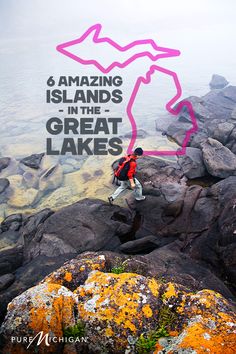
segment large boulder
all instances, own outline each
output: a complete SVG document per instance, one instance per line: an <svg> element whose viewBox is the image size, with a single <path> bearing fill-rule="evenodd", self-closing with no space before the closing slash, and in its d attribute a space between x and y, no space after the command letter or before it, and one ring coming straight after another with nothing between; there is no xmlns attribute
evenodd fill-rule
<svg viewBox="0 0 236 354"><path fill-rule="evenodd" d="M215 74L212 77L212 78L209 84L211 89L221 89L228 85L228 82L223 76Z"/></svg>
<svg viewBox="0 0 236 354"><path fill-rule="evenodd" d="M44 283L29 289L25 292L14 299L8 306L9 311L6 318L4 326L1 331L7 333L3 341L5 342L4 349L5 353L10 352L27 353L34 353L35 344L34 342L30 348L30 341L25 345L18 345L9 339L12 336L35 336L41 331L45 334L50 333L50 337L63 337L63 326L75 325L74 309L76 306L75 299L75 295L65 287L55 284ZM39 353L44 353L47 347L47 353L63 352L62 351L63 346L61 342L51 343L48 347L44 341L38 348Z"/></svg>
<svg viewBox="0 0 236 354"><path fill-rule="evenodd" d="M64 208L56 212L47 218L40 228L38 228L32 239L25 238L25 256L27 261L40 255L55 256L68 253L81 253L87 250L98 250L102 249L115 250L120 244L120 237L130 233L132 229L132 221L128 211L117 206L111 208L108 203L98 200L83 199L83 200Z"/></svg>
<svg viewBox="0 0 236 354"><path fill-rule="evenodd" d="M206 169L203 161L202 152L201 150L196 148L190 147L189 146L186 150L186 154L178 157L178 163L181 167L183 171L184 175L190 179L201 177L203 177L206 173Z"/></svg>
<svg viewBox="0 0 236 354"><path fill-rule="evenodd" d="M118 267L113 267L110 271L106 270L106 254L90 254L90 264L88 258L89 254L84 254L80 258L67 263L57 272L52 273L39 284L27 290L10 302L6 316L0 330L1 334L2 352L34 353L34 347L28 347L30 339L40 332L48 338L64 336L81 339L76 341L70 340L66 344L61 341L54 340L48 345L44 339L38 349L38 354L49 353L86 353L97 354L106 351L116 354L127 352L143 353L148 343L149 350L155 353L165 352L170 350L179 353L192 351L201 353L202 348L221 354L223 348L225 354L233 354L235 338L235 315L231 303L226 300L218 293L206 289L195 292L177 283L140 274L139 268L142 272L142 261L137 262L138 266L135 271L129 271L128 258L125 271ZM12 335L26 338L25 342L18 343L10 340ZM111 253L108 257L112 258Z"/></svg>
<svg viewBox="0 0 236 354"><path fill-rule="evenodd" d="M208 139L203 145L203 157L204 163L209 173L213 176L224 178L234 175L236 175L236 155L218 141L209 137Z"/></svg>

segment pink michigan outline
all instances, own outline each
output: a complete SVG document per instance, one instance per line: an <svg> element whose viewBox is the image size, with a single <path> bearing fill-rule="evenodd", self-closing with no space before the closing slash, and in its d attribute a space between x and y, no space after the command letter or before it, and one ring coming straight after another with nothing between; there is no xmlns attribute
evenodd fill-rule
<svg viewBox="0 0 236 354"><path fill-rule="evenodd" d="M107 37L98 38L102 28L101 24L97 24L90 27L80 38L59 45L55 48L61 53L78 62L83 65L93 65L103 73L106 74L110 72L114 67L124 68L138 58L147 56L149 58L153 61L157 61L158 59L176 56L180 55L180 51L168 48L160 47L151 39L141 40L136 40L125 46L121 46L109 38ZM176 104L182 93L182 90L176 73L156 65L152 65L147 72L145 77L141 76L137 79L128 103L126 111L132 127L132 135L130 143L127 150L128 155L132 152L137 138L137 126L132 113L132 108L141 83L148 84L151 80L151 75L156 71L164 73L172 77L176 87L177 93L171 100L167 102L166 107L167 111L173 115L178 115L184 106L188 108L192 124L192 128L186 131L184 140L181 148L176 151L169 151L147 150L144 151L144 155L166 156L183 155L186 153L186 147L192 134L196 132L198 128L192 105L189 101L185 100L181 102L172 108L172 106ZM142 52L135 54L122 63L115 61L107 67L103 67L100 63L95 60L85 60L69 52L65 48L75 45L84 41L85 39L91 32L94 32L93 39L93 43L100 43L105 42L122 52L126 51L136 46L146 44L150 44L154 50L165 52L160 54L154 55L147 51Z"/></svg>

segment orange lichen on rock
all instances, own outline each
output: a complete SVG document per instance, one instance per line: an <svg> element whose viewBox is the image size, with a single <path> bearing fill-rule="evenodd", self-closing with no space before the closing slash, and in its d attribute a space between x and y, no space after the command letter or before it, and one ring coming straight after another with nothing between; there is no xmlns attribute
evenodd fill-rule
<svg viewBox="0 0 236 354"><path fill-rule="evenodd" d="M4 322L4 331L14 332L14 336L34 336L41 332L45 335L60 337L63 335L63 326L71 326L75 324L74 311L75 303L75 297L71 291L60 285L44 283L29 289L17 297L10 303L8 308L9 310ZM29 349L27 352L26 346L16 345L9 341L5 351L14 352L15 347L23 353L29 353ZM52 344L48 349L47 353L54 353L57 346L56 344ZM39 347L39 353L44 353L46 345L44 340Z"/></svg>
<svg viewBox="0 0 236 354"><path fill-rule="evenodd" d="M84 284L74 291L79 295L78 304L78 311L82 320L89 324L89 327L93 333L97 325L100 329L99 334L105 344L106 340L107 325L114 333L113 341L116 348L119 348L121 338L127 346L127 337L130 335L139 335L143 332L143 328L148 327L154 328L155 322L155 318L158 312L156 305L156 297L153 293L157 294L158 284L154 279L150 280L138 274L130 273L115 274L111 273L103 273L99 271L92 271ZM151 317L153 321L149 323ZM91 338L95 335L91 333Z"/></svg>
<svg viewBox="0 0 236 354"><path fill-rule="evenodd" d="M88 252L81 257L83 258L79 257L71 260L67 262L61 267L44 278L41 282L42 283L46 282L51 283L63 285L73 291L76 288L81 284L83 284L87 277L89 273L93 270L105 270L105 266L106 264L104 255L97 255L91 254Z"/></svg>
<svg viewBox="0 0 236 354"><path fill-rule="evenodd" d="M156 332L157 337L162 336L156 343L155 354L171 354L175 353L202 354L234 354L236 345L236 317L231 305L219 294L211 290L203 290L193 293L181 285L172 282L166 283L134 273L124 273L118 274L101 272L106 269L104 256L92 254L91 259L89 252L84 256L70 261L47 277L38 285L26 291L14 299L8 306L8 312L1 329L5 338L9 338L13 334L17 336L31 336L41 331L57 337L62 336L64 327L73 327L81 321L86 329L86 335L89 339L85 352L80 346L72 344L61 345L53 342L46 350L44 345L39 345L39 354L63 352L63 354L81 352L91 353L108 352L112 354L137 352L136 344L142 334L147 338L150 333ZM4 348L4 353L19 354L32 353L27 350L25 345L13 345L10 340Z"/></svg>
<svg viewBox="0 0 236 354"><path fill-rule="evenodd" d="M173 291L173 287L167 284L167 290L163 295L164 301L171 306L176 306L176 313L180 315L176 323L176 328L181 328L174 336L172 332L169 332L170 338L164 343L167 345L162 345L163 341L158 342L156 346L155 354L159 354L164 353L168 354L181 352L186 349L190 353L205 354L203 353L222 354L234 354L236 345L236 316L228 302L219 294L211 290L204 290L200 291L195 294L183 291ZM181 299L179 306L175 299Z"/></svg>
<svg viewBox="0 0 236 354"><path fill-rule="evenodd" d="M234 334L231 327L225 323L221 325L221 330L218 326L214 329L210 328L204 320L201 322L196 322L188 326L185 330L186 333L182 341L177 348L190 348L194 350L199 354L203 353L222 354L235 354L236 334L235 332Z"/></svg>

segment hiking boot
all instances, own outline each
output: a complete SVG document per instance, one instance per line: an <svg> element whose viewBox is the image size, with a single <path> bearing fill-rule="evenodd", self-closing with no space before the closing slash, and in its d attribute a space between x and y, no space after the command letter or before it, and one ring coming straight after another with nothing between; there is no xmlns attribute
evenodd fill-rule
<svg viewBox="0 0 236 354"><path fill-rule="evenodd" d="M137 201L143 201L147 198L144 196L142 196L134 199Z"/></svg>
<svg viewBox="0 0 236 354"><path fill-rule="evenodd" d="M109 196L108 199L110 205L111 205L112 207L113 203L114 200L112 196Z"/></svg>

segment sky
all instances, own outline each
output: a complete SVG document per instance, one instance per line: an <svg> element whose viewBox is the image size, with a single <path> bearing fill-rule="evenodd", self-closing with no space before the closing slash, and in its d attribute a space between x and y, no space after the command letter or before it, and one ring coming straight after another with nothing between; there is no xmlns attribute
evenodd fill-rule
<svg viewBox="0 0 236 354"><path fill-rule="evenodd" d="M0 0L0 36L1 46L0 53L13 54L21 51L25 48L32 52L36 47L43 48L48 45L54 51L56 44L79 37L87 28L96 23L101 23L103 27L102 35L108 35L121 44L125 44L135 39L152 38L161 46L179 49L182 54L181 60L173 60L173 66L177 68L185 67L184 81L188 80L191 70L201 76L216 73L228 76L229 80L236 83L236 74L234 68L236 56L236 49L234 43L234 35L236 31L236 23L235 18L236 2L232 0L200 0L196 1L190 0L120 0L116 2L108 0L88 0L84 1L76 0ZM53 54L48 52L49 57Z"/></svg>
<svg viewBox="0 0 236 354"><path fill-rule="evenodd" d="M7 146L10 142L14 133L18 142L38 140L38 131L44 132L45 121L57 111L55 106L47 105L45 101L46 83L49 76L59 77L61 75L97 75L96 70L83 66L61 54L55 49L58 44L78 38L91 26L97 23L102 25L101 36L108 36L121 45L125 45L137 39L152 39L160 46L180 50L181 55L175 58L161 59L160 65L177 73L183 92L181 99L192 95L201 96L209 92L209 83L213 74L223 75L232 84L236 85L236 72L235 68L236 56L235 38L236 28L235 14L236 0L121 0L117 1L105 0L0 0L0 111L1 133L1 142ZM167 79L156 76L151 84L141 90L136 110L140 117L150 123L150 129L154 129L155 119L161 117L166 101L175 94L173 85ZM122 75L124 80L124 97L129 98L128 92L139 74L146 73L150 66L150 61L140 60L125 71L111 73ZM97 56L97 47L91 46L91 55ZM109 63L111 53L107 52L104 56ZM35 133L24 136L26 131ZM117 108L116 114L123 115Z"/></svg>

